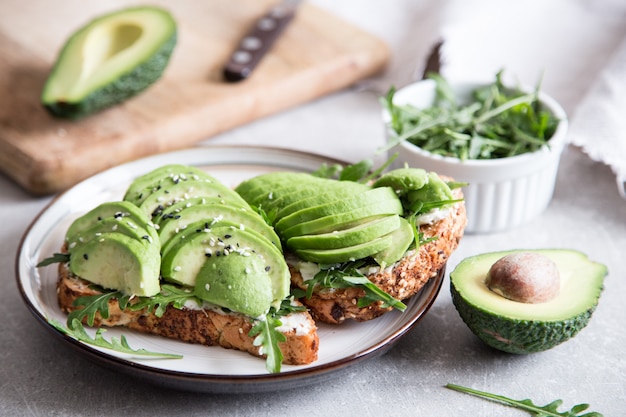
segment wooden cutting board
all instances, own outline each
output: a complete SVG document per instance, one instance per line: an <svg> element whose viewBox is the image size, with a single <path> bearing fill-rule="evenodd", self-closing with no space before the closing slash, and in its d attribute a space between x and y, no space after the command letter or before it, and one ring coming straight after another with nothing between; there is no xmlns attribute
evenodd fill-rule
<svg viewBox="0 0 626 417"><path fill-rule="evenodd" d="M33 194L50 194L66 189L84 178L115 165L149 155L189 146L216 134L346 87L383 69L390 53L381 40L310 4L303 3L294 19L249 79L233 85L222 81L222 66L255 19L263 15L277 1L269 0L188 0L150 2L168 9L178 22L178 43L163 77L146 91L120 105L78 121L55 119L44 110L39 101L42 88L59 51L70 34L95 16L138 3L119 0L100 1L86 0L3 0L0 5L0 143L0 170Z"/></svg>

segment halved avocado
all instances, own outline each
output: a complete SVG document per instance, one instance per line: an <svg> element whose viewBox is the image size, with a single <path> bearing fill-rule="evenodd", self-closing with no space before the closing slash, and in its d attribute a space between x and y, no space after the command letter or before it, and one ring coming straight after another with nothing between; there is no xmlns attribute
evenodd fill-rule
<svg viewBox="0 0 626 417"><path fill-rule="evenodd" d="M522 252L538 253L547 257L555 263L560 276L560 290L557 296L551 300L539 303L530 303L515 301L489 289L485 279L494 264L505 256L522 251L510 251L489 253L467 258L460 263L450 275L451 291L453 302L462 319L479 338L492 347L510 353L524 354L547 350L571 338L587 325L597 304L603 288L603 282L607 272L607 266L590 260L582 253L574 250L558 249L543 249L539 250L526 250Z"/></svg>
<svg viewBox="0 0 626 417"><path fill-rule="evenodd" d="M166 67L177 40L177 28L175 20L168 12L160 8L145 6L121 10L97 18L81 28L69 38L60 53L42 92L41 101L47 110L55 116L76 119L119 103L142 91L159 79Z"/></svg>

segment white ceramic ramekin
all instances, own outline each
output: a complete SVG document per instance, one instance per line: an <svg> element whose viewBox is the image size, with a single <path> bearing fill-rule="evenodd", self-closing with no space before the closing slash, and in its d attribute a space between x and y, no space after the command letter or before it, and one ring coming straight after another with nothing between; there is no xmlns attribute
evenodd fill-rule
<svg viewBox="0 0 626 417"><path fill-rule="evenodd" d="M542 105L561 121L548 145L538 151L512 157L488 160L468 160L462 161L456 158L439 156L423 150L407 141L395 146L389 150L389 156L398 152L399 156L393 163L393 167L400 167L406 164L452 177L457 181L470 183L463 189L468 219L467 232L482 233L502 231L518 226L534 218L545 210L552 198L561 154L564 147L568 125L566 113L554 99L540 92L539 97ZM421 108L430 106L435 96L435 83L431 80L424 80L410 85L397 91L393 99L396 104L412 104ZM460 100L469 99L471 91L484 84L474 83L450 83ZM383 120L386 126L387 141L392 140L395 134L388 125L389 117L388 112L383 112Z"/></svg>

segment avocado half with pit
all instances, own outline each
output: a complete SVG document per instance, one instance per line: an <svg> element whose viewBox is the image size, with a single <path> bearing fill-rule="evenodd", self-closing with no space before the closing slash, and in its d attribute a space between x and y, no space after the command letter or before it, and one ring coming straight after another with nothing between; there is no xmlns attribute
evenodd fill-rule
<svg viewBox="0 0 626 417"><path fill-rule="evenodd" d="M571 338L587 325L598 303L607 269L605 265L592 261L584 254L575 250L557 249L541 249L537 250L520 250L488 253L463 259L450 275L452 300L460 316L473 333L491 347L510 353L523 354L548 350ZM557 285L556 292L552 288L555 276Z"/></svg>
<svg viewBox="0 0 626 417"><path fill-rule="evenodd" d="M141 92L160 78L168 62L177 40L177 28L175 20L167 11L156 7L145 6L121 10L97 18L85 25L69 38L62 49L42 91L41 102L52 115L66 118L77 119L119 103Z"/></svg>

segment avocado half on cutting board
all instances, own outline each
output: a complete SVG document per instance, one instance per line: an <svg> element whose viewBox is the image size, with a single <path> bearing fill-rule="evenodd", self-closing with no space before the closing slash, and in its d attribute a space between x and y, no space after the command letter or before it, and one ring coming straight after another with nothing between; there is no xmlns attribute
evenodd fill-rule
<svg viewBox="0 0 626 417"><path fill-rule="evenodd" d="M142 91L159 79L167 65L177 40L177 25L170 13L160 8L148 6L141 6L122 10L101 16L93 20L74 33L67 41L62 49L42 91L41 102L52 115L72 119L77 119L122 102Z"/></svg>
<svg viewBox="0 0 626 417"><path fill-rule="evenodd" d="M491 347L510 353L524 354L548 350L573 337L588 324L599 300L608 271L605 265L592 261L584 254L578 251L566 249L537 249L533 250L518 250L488 253L463 259L450 275L450 286L453 302L462 319L474 334Z"/></svg>

